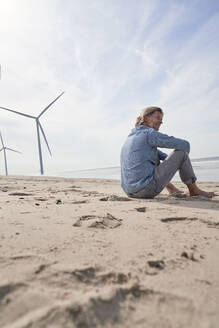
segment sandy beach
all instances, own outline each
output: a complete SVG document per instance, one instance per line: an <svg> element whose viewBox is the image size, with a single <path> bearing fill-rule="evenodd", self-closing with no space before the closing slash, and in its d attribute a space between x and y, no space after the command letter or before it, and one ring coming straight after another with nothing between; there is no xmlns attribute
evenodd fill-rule
<svg viewBox="0 0 219 328"><path fill-rule="evenodd" d="M46 177L1 177L0 200L0 328L28 328L75 327L79 328L102 327L184 327L215 328L219 326L219 195L210 200L199 197L185 198L170 197L164 192L152 200L129 199L123 192L118 181L114 180L82 179L70 179ZM219 183L199 183L204 190L219 192ZM182 183L176 183L180 189L186 191Z"/></svg>

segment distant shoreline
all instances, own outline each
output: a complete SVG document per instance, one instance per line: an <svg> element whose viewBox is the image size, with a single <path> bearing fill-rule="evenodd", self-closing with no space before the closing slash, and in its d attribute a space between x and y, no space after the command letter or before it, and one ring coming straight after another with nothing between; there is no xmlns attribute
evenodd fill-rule
<svg viewBox="0 0 219 328"><path fill-rule="evenodd" d="M215 161L219 160L219 156L214 156L216 157L211 157L199 158L191 159L192 162L198 162L211 161Z"/></svg>
<svg viewBox="0 0 219 328"><path fill-rule="evenodd" d="M60 173L66 174L64 173L70 173L70 172L74 173L87 171L102 170L117 169L121 167L119 166L108 166L110 167L105 167L91 168L79 169L68 171L64 171ZM215 157L196 158L190 160L193 162L197 162L214 161L219 161L219 156L215 156Z"/></svg>

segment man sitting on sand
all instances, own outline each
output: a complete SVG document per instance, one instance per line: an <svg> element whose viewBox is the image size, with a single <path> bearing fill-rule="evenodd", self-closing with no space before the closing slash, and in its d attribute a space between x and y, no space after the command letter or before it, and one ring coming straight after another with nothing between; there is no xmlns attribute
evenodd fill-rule
<svg viewBox="0 0 219 328"><path fill-rule="evenodd" d="M196 177L193 170L189 156L190 146L188 141L163 134L158 131L162 123L163 115L162 109L158 107L146 107L141 113L136 122L135 127L128 136L121 150L121 185L126 194L131 197L138 198L153 198L161 192L166 187L170 194L180 195L181 191L176 188L170 181L178 170L182 181L188 188L190 196L202 196L210 198L216 195L212 192L207 192L199 189L196 183ZM161 151L156 147L174 149L174 150L169 156Z"/></svg>

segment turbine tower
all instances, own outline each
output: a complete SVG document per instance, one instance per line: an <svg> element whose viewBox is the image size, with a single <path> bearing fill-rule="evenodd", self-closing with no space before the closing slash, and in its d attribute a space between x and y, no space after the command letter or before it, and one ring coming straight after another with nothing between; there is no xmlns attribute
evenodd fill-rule
<svg viewBox="0 0 219 328"><path fill-rule="evenodd" d="M2 145L2 149L1 147L0 152L3 150L4 155L5 167L5 172L6 176L8 175L7 160L6 154L6 150L9 150L17 153L21 153L21 152L14 150L5 146L3 140L1 132L0 133L0 137Z"/></svg>
<svg viewBox="0 0 219 328"><path fill-rule="evenodd" d="M43 176L44 173L42 156L41 144L40 135L40 130L47 146L48 150L51 156L51 152L43 129L41 124L39 120L41 116L45 113L45 111L49 109L49 107L59 99L64 93L63 91L59 96L52 101L48 106L44 108L40 114L36 117L31 115L20 112L0 106L0 108L17 114L30 118L35 119L36 123L37 135L38 145L39 155L40 167L40 171Z"/></svg>

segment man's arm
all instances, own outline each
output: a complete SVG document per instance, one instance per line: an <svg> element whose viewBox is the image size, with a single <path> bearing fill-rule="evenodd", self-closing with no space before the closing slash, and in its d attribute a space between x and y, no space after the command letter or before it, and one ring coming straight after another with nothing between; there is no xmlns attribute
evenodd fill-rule
<svg viewBox="0 0 219 328"><path fill-rule="evenodd" d="M159 132L153 129L149 129L152 131L149 131L148 136L148 143L152 146L163 148L167 148L171 149L182 150L188 153L189 153L190 149L190 145L189 142L183 139L176 138L172 136L169 136L165 134Z"/></svg>
<svg viewBox="0 0 219 328"><path fill-rule="evenodd" d="M160 150L158 148L158 155L159 159L163 161L164 160L166 159L168 155Z"/></svg>

